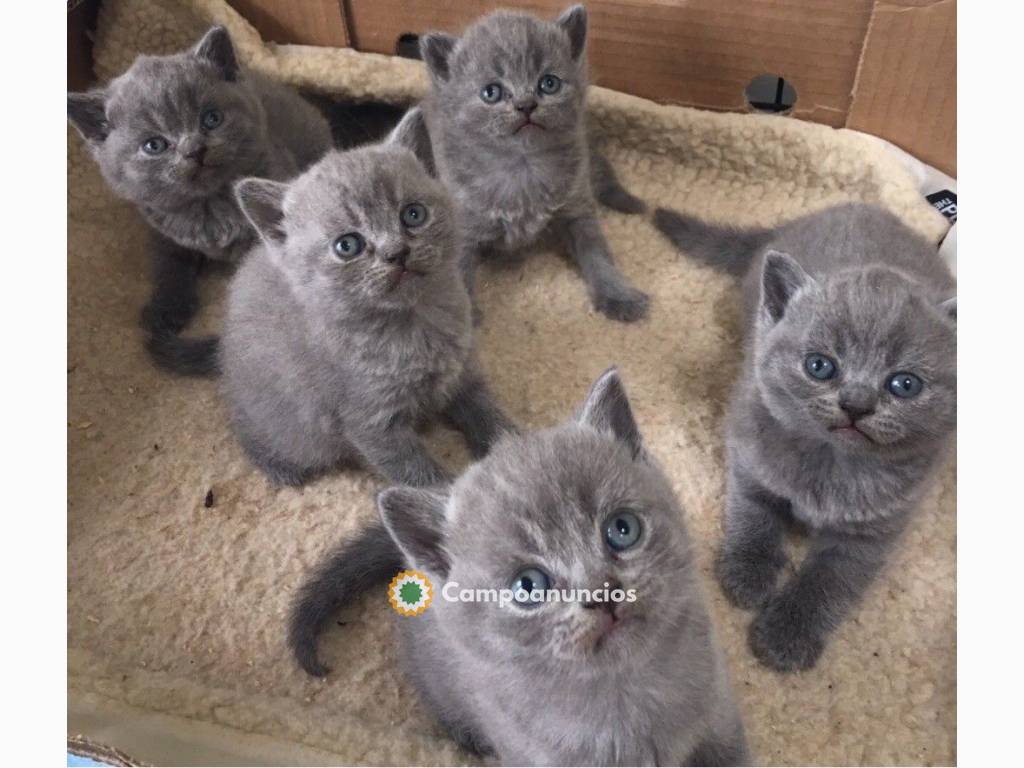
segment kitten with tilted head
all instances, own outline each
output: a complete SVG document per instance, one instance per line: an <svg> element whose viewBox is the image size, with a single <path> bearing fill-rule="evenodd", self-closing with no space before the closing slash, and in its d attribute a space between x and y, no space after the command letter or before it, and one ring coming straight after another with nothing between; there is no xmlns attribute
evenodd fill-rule
<svg viewBox="0 0 1024 768"><path fill-rule="evenodd" d="M424 106L438 171L454 195L462 216L466 240L464 265L471 288L477 259L492 251L517 251L551 230L563 240L585 279L595 308L613 319L632 322L646 314L648 296L631 286L615 265L597 218L595 196L609 206L625 212L643 211L643 204L620 187L606 158L591 153L586 132L585 100L588 83L586 56L587 14L583 6L573 6L553 23L526 14L502 11L488 15L471 26L459 38L437 31L421 38L421 51L433 86Z"/></svg>
<svg viewBox="0 0 1024 768"><path fill-rule="evenodd" d="M153 291L143 314L143 325L152 335L148 345L158 364L195 373L213 373L201 368L202 361L180 359L172 335L186 326L197 310L197 277L204 258L231 263L240 259L255 243L255 234L237 204L231 185L241 178L256 176L284 180L310 165L331 147L331 130L321 113L290 88L241 67L226 29L213 26L191 50L164 56L140 55L126 72L98 90L68 94L68 118L80 133L112 192L135 205L152 229Z"/></svg>
<svg viewBox="0 0 1024 768"><path fill-rule="evenodd" d="M752 651L764 664L784 672L814 666L831 632L846 618L882 567L943 455L956 425L956 284L934 247L891 214L873 206L849 203L801 218L775 229L737 230L717 227L662 209L654 217L659 229L696 259L745 278L745 302L749 317L746 355L728 412L726 440L729 464L724 522L725 540L716 566L723 591L739 606L760 611L749 632ZM776 590L777 579L785 564L784 521L794 519L810 531L810 549L793 578Z"/></svg>
<svg viewBox="0 0 1024 768"><path fill-rule="evenodd" d="M344 152L332 151L292 182L247 178L236 185L239 202L262 242L246 257L229 287L225 328L218 351L223 387L236 434L252 461L276 483L298 484L342 463L364 463L390 480L411 485L428 485L446 480L446 472L429 456L414 429L421 420L440 414L463 432L474 455L484 455L497 435L514 428L492 400L474 356L470 297L458 271L458 244L455 211L445 188L424 169L415 152L423 152L425 130L420 112L412 109L384 143Z"/></svg>
<svg viewBox="0 0 1024 768"><path fill-rule="evenodd" d="M469 468L447 489L388 488L377 497L382 522L340 545L302 587L292 610L289 640L299 662L312 675L327 673L317 658L317 636L338 608L370 586L391 577L405 565L420 570L433 584L434 599L422 614L399 618L401 660L424 702L460 744L476 753L492 753L506 765L738 765L749 760L743 727L699 585L699 575L681 511L666 476L646 450L618 374L612 368L595 383L575 419L557 428L502 438L486 457ZM508 589L508 601L449 601L444 594Z"/></svg>

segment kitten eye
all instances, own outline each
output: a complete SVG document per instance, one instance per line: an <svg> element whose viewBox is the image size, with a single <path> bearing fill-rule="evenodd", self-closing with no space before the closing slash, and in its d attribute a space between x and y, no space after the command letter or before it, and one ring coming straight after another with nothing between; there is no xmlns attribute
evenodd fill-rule
<svg viewBox="0 0 1024 768"><path fill-rule="evenodd" d="M202 113L201 118L202 127L207 130L213 130L223 123L223 113L216 109L209 109Z"/></svg>
<svg viewBox="0 0 1024 768"><path fill-rule="evenodd" d="M907 372L899 372L892 375L887 385L890 392L897 397L907 399L915 397L922 391L924 384L922 380L914 374Z"/></svg>
<svg viewBox="0 0 1024 768"><path fill-rule="evenodd" d="M562 84L562 80L556 76L551 74L546 74L539 80L538 85L540 91L545 94L550 95L557 93L560 89Z"/></svg>
<svg viewBox="0 0 1024 768"><path fill-rule="evenodd" d="M485 103L492 104L496 103L501 100L503 94L503 90L501 85L497 83L491 83L484 86L480 92L480 97Z"/></svg>
<svg viewBox="0 0 1024 768"><path fill-rule="evenodd" d="M828 380L834 378L838 370L837 364L830 358L824 355L817 353L812 353L805 358L804 366L807 373L813 378L820 380Z"/></svg>
<svg viewBox="0 0 1024 768"><path fill-rule="evenodd" d="M350 260L361 254L365 248L365 241L361 235L353 232L344 235L336 239L333 244L333 251L343 260Z"/></svg>
<svg viewBox="0 0 1024 768"><path fill-rule="evenodd" d="M169 148L169 142L161 136L154 136L147 139L141 146L142 150L147 154L153 156L161 154Z"/></svg>
<svg viewBox="0 0 1024 768"><path fill-rule="evenodd" d="M609 517L605 524L605 538L608 545L615 551L623 551L632 547L639 541L642 531L642 526L640 520L633 512L626 510L620 510Z"/></svg>
<svg viewBox="0 0 1024 768"><path fill-rule="evenodd" d="M534 607L543 602L543 595L536 601L531 593L536 591L545 592L550 588L551 581L547 574L535 567L531 567L518 572L510 583L509 587L517 604L523 607Z"/></svg>
<svg viewBox="0 0 1024 768"><path fill-rule="evenodd" d="M404 225L411 228L422 226L428 220L428 212L425 206L419 203L410 203L403 208L400 215L401 220Z"/></svg>

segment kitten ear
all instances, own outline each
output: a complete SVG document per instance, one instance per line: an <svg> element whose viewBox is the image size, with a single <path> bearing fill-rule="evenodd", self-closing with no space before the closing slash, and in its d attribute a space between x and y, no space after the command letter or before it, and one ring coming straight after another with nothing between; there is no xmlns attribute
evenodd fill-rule
<svg viewBox="0 0 1024 768"><path fill-rule="evenodd" d="M572 6L561 15L556 22L568 35L571 48L571 55L574 60L578 60L581 56L585 49L588 21L586 7L580 4Z"/></svg>
<svg viewBox="0 0 1024 768"><path fill-rule="evenodd" d="M781 319L789 302L796 291L805 285L813 283L813 280L793 258L786 254L772 250L766 254L762 270L761 293L761 312L774 324Z"/></svg>
<svg viewBox="0 0 1024 768"><path fill-rule="evenodd" d="M449 60L457 41L457 37L441 32L428 32L420 38L420 53L432 78L439 84L448 80L450 76Z"/></svg>
<svg viewBox="0 0 1024 768"><path fill-rule="evenodd" d="M220 74L223 79L229 81L235 81L239 69L233 44L225 26L213 26L196 45L193 50L194 56L212 65Z"/></svg>
<svg viewBox="0 0 1024 768"><path fill-rule="evenodd" d="M957 298L955 296L940 303L939 307L955 324L957 320Z"/></svg>
<svg viewBox="0 0 1024 768"><path fill-rule="evenodd" d="M255 178L245 178L236 183L234 187L235 196L242 211L263 239L269 244L279 244L284 241L285 235L281 225L283 220L283 199L287 188L286 184L265 179Z"/></svg>
<svg viewBox="0 0 1024 768"><path fill-rule="evenodd" d="M436 176L431 140L422 111L420 107L413 107L406 112L402 119L385 140L385 144L402 146L412 151L432 176Z"/></svg>
<svg viewBox="0 0 1024 768"><path fill-rule="evenodd" d="M577 422L611 435L628 446L631 451L634 459L642 457L644 453L642 438L617 369L613 366L606 371L592 386L576 418Z"/></svg>
<svg viewBox="0 0 1024 768"><path fill-rule="evenodd" d="M380 492L377 497L377 506L383 522L395 541L414 566L443 577L447 576L450 566L448 556L443 546L444 512L447 499L445 495L434 490L404 486L395 486Z"/></svg>
<svg viewBox="0 0 1024 768"><path fill-rule="evenodd" d="M68 92L67 99L68 118L85 140L94 144L102 143L106 138L109 132L109 128L106 118L105 112L106 92L102 90L94 90L80 93Z"/></svg>

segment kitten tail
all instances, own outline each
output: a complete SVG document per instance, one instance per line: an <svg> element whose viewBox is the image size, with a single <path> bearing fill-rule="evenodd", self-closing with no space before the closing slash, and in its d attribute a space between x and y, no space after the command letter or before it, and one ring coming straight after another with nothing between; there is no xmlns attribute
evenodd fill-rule
<svg viewBox="0 0 1024 768"><path fill-rule="evenodd" d="M742 276L760 249L767 243L775 231L768 229L744 229L709 224L697 218L659 207L653 217L654 226L678 247L686 251L691 258L725 272Z"/></svg>
<svg viewBox="0 0 1024 768"><path fill-rule="evenodd" d="M145 346L154 364L164 370L190 377L214 377L220 374L218 353L219 337L212 336L195 339L181 337L167 330L158 330L149 335L145 342Z"/></svg>
<svg viewBox="0 0 1024 768"><path fill-rule="evenodd" d="M324 677L330 670L318 660L317 645L318 636L338 609L350 603L362 592L392 577L404 567L404 559L389 533L379 521L371 525L354 538L344 541L331 552L301 587L292 606L289 620L288 643L301 667L312 676Z"/></svg>
<svg viewBox="0 0 1024 768"><path fill-rule="evenodd" d="M623 187L609 161L600 152L594 151L591 157L591 185L596 198L602 205L613 210L627 214L636 214L643 213L646 209L646 204Z"/></svg>

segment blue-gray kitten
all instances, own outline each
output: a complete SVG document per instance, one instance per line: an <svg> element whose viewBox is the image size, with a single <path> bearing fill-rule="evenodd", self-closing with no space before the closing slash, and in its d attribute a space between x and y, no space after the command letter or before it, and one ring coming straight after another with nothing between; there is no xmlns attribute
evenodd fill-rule
<svg viewBox="0 0 1024 768"><path fill-rule="evenodd" d="M606 160L589 152L586 130L585 99L588 83L586 56L587 13L582 6L573 6L553 23L523 13L497 12L478 20L459 38L438 32L423 36L420 49L431 78L432 90L424 105L438 171L455 196L466 232L465 266L471 287L477 259L489 251L517 250L536 241L544 232L553 231L565 242L586 281L594 306L609 317L629 322L645 315L648 297L630 285L616 267L597 219L593 186L597 186L601 200L620 210L637 211L643 206L618 186Z"/></svg>
<svg viewBox="0 0 1024 768"><path fill-rule="evenodd" d="M434 600L422 615L399 619L403 665L425 702L459 743L477 753L493 753L507 765L737 765L749 761L744 731L699 585L699 576L679 505L663 472L645 450L621 381L613 368L596 381L575 419L561 426L527 435L508 436L445 490L393 487L378 495L382 523L338 548L302 589L292 614L290 641L302 666L316 675L324 672L316 658L316 635L335 607L407 564L425 573L434 585ZM523 590L508 603L449 601L441 593L447 582L450 590ZM587 590L599 593L604 589L634 590L635 601L610 602L603 594L585 602L545 599L547 590Z"/></svg>
<svg viewBox="0 0 1024 768"><path fill-rule="evenodd" d="M446 480L446 472L429 456L414 430L419 420L440 413L464 433L471 449L479 457L500 433L514 428L490 398L474 358L470 298L458 270L458 243L454 209L445 188L426 172L415 154L425 132L420 111L411 110L384 144L329 154L291 183L249 178L237 184L239 202L262 240L243 262L229 287L226 323L219 354L224 390L236 433L251 459L276 483L298 484L343 462L365 463L392 481L426 486Z"/></svg>
<svg viewBox="0 0 1024 768"><path fill-rule="evenodd" d="M290 88L239 67L230 37L223 27L212 27L191 50L164 56L140 55L126 72L98 90L68 94L68 118L81 134L112 191L135 205L153 229L154 292L143 314L144 326L156 335L156 360L161 361L161 334L182 330L197 309L196 279L203 257L234 263L254 244L254 233L234 198L232 183L249 175L285 180L311 164L331 147L331 131L323 115Z"/></svg>
<svg viewBox="0 0 1024 768"><path fill-rule="evenodd" d="M807 216L773 230L729 231L662 209L656 213L655 224L690 256L736 274L744 273L749 325L746 356L729 411L726 437L729 461L724 544L718 560L718 575L725 592L740 607L761 609L749 633L752 650L764 664L782 671L812 667L822 653L828 634L845 618L876 575L918 501L956 426L956 305L954 280L933 246L886 211L864 204L847 204ZM810 529L811 547L794 578L776 592L776 578L784 564L783 521L792 517Z"/></svg>

